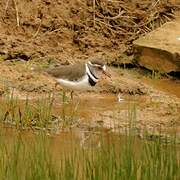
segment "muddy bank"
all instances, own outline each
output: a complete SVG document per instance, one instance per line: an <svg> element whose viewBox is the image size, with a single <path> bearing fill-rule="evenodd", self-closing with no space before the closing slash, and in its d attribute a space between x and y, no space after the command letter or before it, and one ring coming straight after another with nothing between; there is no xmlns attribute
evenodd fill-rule
<svg viewBox="0 0 180 180"><path fill-rule="evenodd" d="M36 71L34 70L40 68L41 70L52 65L56 65L56 62L48 62L40 63L34 60L35 61L17 61L13 62L7 61L1 62L0 75L0 90L2 99L8 95L13 93L14 97L18 97L20 102L26 100L27 97L32 102L42 98L48 94L54 94L55 100L53 107L53 116L52 121L48 126L47 130L51 133L59 134L63 130L68 130L72 128L77 128L81 131L88 131L93 132L103 128L109 131L125 133L130 126L134 133L141 136L146 131L150 134L157 135L160 131L166 134L170 134L175 132L179 133L180 127L179 121L180 117L180 111L179 80L168 79L162 75L154 76L151 73L134 68L130 69L107 67L112 76L111 79L107 78L100 81L97 86L90 91L86 92L80 92L78 96L75 96L74 102L67 100L65 116L67 121L66 128L64 126L62 119L62 88L58 85L55 89L55 80L40 71ZM38 125L33 120L28 124L32 125L35 130L39 129ZM5 125L11 126L12 121L8 122L4 121ZM118 102L118 96L125 100ZM73 122L71 118L71 116L73 113ZM17 105L17 113L19 111ZM2 114L7 112L5 110ZM2 119L6 116L4 115ZM15 125L13 121L13 126Z"/></svg>
<svg viewBox="0 0 180 180"><path fill-rule="evenodd" d="M70 94L67 93L67 101L65 105L65 111L62 112L63 106L61 90L61 87L54 88L55 82L51 77L48 77L42 73L32 71L32 67L40 65L34 62L30 65L28 62L10 63L5 62L0 64L4 68L0 69L2 76L1 86L2 100L13 92L14 97L18 97L19 101L25 101L27 97L32 102L45 97L50 93L54 95L55 100L53 104L53 120L48 126L47 130L51 133L59 134L61 131L68 130L72 128L77 128L81 131L88 131L93 132L103 128L108 131L125 133L130 127L135 134L141 135L147 132L154 135L160 133L170 134L175 132L179 133L180 127L179 121L180 117L180 104L179 87L180 82L176 80L165 79L165 77L160 77L157 79L153 79L141 73L134 69L128 70L126 69L109 67L112 77L111 79L105 79L99 82L99 84L92 91L79 93L79 95L75 95L75 98L73 102L69 101ZM62 118L62 113L65 113L63 117L66 117L67 123L64 128ZM34 123L35 130L40 128ZM119 101L118 102L118 97L125 100ZM4 122L7 125L12 123Z"/></svg>

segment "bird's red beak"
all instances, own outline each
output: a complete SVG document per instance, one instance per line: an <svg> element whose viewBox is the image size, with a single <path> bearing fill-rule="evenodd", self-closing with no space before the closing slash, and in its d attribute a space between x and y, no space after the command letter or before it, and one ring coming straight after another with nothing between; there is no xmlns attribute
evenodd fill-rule
<svg viewBox="0 0 180 180"><path fill-rule="evenodd" d="M108 72L104 70L102 71L103 73L104 74L110 78L111 78L111 74Z"/></svg>

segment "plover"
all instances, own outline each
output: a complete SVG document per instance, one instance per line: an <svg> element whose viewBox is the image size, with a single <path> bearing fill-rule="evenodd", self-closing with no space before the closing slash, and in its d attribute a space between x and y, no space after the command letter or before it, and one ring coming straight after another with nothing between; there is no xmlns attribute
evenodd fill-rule
<svg viewBox="0 0 180 180"><path fill-rule="evenodd" d="M50 75L55 78L58 83L65 89L71 90L71 99L72 97L73 91L79 91L88 90L92 87L95 86L99 79L103 77L101 76L104 74L109 77L111 76L106 70L106 66L102 61L96 60L91 60L93 61L89 61L86 63L77 63L77 64L61 66L53 68L47 69L46 72Z"/></svg>

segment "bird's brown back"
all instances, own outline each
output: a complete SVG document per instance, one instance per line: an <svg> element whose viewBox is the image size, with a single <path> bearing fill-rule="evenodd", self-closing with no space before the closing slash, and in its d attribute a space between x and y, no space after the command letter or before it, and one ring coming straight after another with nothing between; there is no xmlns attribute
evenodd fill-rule
<svg viewBox="0 0 180 180"><path fill-rule="evenodd" d="M69 80L74 81L82 78L82 77L85 73L85 64L75 64L71 65L67 65L54 68L47 69L46 72L50 75L56 78L68 79Z"/></svg>

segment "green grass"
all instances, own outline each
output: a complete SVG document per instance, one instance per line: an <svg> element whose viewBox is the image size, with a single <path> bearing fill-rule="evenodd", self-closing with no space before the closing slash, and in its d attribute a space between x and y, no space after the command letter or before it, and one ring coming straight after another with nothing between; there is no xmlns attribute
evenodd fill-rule
<svg viewBox="0 0 180 180"><path fill-rule="evenodd" d="M77 113L78 104L71 106L72 108L68 108L69 104L65 102L62 103L62 106L59 113L54 113L53 109L57 108L54 105L54 96L53 94L49 94L45 95L36 100L32 100L30 101L27 96L26 100L20 100L16 97L14 95L12 90L11 94L7 94L6 96L1 99L0 108L0 122L10 126L14 126L19 129L41 129L48 130L61 129L73 126L78 120L76 111Z"/></svg>
<svg viewBox="0 0 180 180"><path fill-rule="evenodd" d="M47 126L52 120L53 116L52 111L53 97L50 95L47 97L35 101L37 102L29 102L28 98L24 101L18 100L18 98L14 97L13 92L11 94L6 96L5 98L1 100L0 111L0 117L1 121L7 124L14 125L17 127L24 127L22 128L31 127L47 127Z"/></svg>
<svg viewBox="0 0 180 180"><path fill-rule="evenodd" d="M129 128L133 131L127 131L127 134L123 136L111 133L105 134L100 131L99 134L100 146L95 148L92 147L86 148L78 141L74 138L73 133L69 139L64 139L64 142L69 143L68 150L66 146L61 145L56 147L56 152L52 148L52 143L53 137L49 137L44 129L48 129L50 124L54 121L53 108L53 96L50 95L45 98L32 103L27 98L24 102L20 101L11 94L1 101L0 110L0 118L2 122L1 124L9 124L17 129L14 133L3 133L5 129L2 128L0 132L0 179L9 180L29 180L27 179L37 180L41 179L46 180L53 179L74 180L107 180L123 180L132 179L152 180L157 179L159 180L180 179L180 155L179 146L176 142L175 136L172 142L169 139L162 141L160 136L151 141L138 139L134 134L135 123L136 119L136 105L134 104L129 107L128 115L129 119ZM57 117L59 122L63 121L62 126L71 126L71 122L73 122L75 111L78 107L77 105L71 112L69 116L66 116L67 104L65 104L60 117ZM39 127L39 131L36 131L36 134L29 133L30 137L26 136L23 129L27 127ZM59 140L61 140L62 136L59 136Z"/></svg>
<svg viewBox="0 0 180 180"><path fill-rule="evenodd" d="M69 151L65 148L62 152L63 146L59 148L61 155L56 157L55 152L51 151L51 139L44 133L40 133L32 138L30 138L31 143L28 142L26 138L21 135L21 131L13 137L11 141L4 136L0 135L0 179L14 179L12 180L31 179L35 180L44 179L64 179L62 180L76 179L80 180L87 179L110 179L114 180L123 179L141 179L145 180L154 179L162 180L171 179L180 179L179 162L179 153L178 146L172 143L168 144L163 143L159 140L151 142L146 140L138 142L136 138L132 136L114 136L109 135L109 143L107 143L105 138L101 138L101 147L85 149L72 143Z"/></svg>

